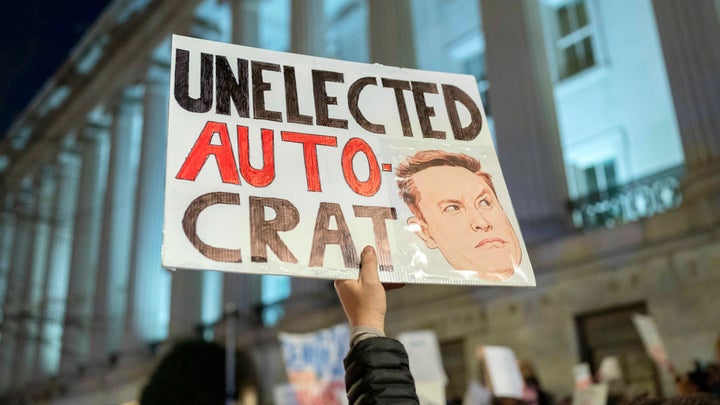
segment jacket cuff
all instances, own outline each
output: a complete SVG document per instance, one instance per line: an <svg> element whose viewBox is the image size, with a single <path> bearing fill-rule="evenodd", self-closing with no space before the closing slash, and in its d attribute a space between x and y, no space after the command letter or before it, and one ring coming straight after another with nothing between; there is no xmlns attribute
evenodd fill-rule
<svg viewBox="0 0 720 405"><path fill-rule="evenodd" d="M366 339L374 337L385 337L385 334L381 331L373 327L359 325L361 326L352 326L350 332L350 349L354 348L356 344Z"/></svg>

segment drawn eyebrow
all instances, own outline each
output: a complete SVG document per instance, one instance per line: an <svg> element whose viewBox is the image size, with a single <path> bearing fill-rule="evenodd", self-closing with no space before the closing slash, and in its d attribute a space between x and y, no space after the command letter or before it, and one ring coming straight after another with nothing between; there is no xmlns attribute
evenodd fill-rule
<svg viewBox="0 0 720 405"><path fill-rule="evenodd" d="M479 189L476 198L480 198L487 195L492 200L497 200L497 196L493 190L489 187L485 185L478 185L477 189Z"/></svg>
<svg viewBox="0 0 720 405"><path fill-rule="evenodd" d="M481 195L486 194L491 192L491 189L487 186L480 184L475 188L478 189L479 189L478 196Z"/></svg>
<svg viewBox="0 0 720 405"><path fill-rule="evenodd" d="M439 208L440 207L443 205L450 204L457 204L462 205L462 201L458 199L444 199L440 201L437 204Z"/></svg>

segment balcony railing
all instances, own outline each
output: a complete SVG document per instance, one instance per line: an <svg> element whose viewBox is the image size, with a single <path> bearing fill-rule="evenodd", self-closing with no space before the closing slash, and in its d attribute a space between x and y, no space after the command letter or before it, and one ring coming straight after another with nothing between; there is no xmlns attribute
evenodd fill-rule
<svg viewBox="0 0 720 405"><path fill-rule="evenodd" d="M679 207L682 201L682 195L680 189L680 181L684 174L684 166L680 165L631 182L620 185L570 201L570 209L574 225L580 229L592 229L602 227L611 228L620 224L636 221L645 218Z"/></svg>

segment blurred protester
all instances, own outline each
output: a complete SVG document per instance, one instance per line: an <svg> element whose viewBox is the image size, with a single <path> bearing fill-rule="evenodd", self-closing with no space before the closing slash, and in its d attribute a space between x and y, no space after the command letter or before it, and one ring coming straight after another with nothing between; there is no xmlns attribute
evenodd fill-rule
<svg viewBox="0 0 720 405"><path fill-rule="evenodd" d="M139 405L215 405L227 403L225 364L227 349L218 343L192 339L178 342L162 357L140 393ZM252 358L245 352L235 351L235 395L233 399L239 403L261 403L261 398L253 400L259 382Z"/></svg>
<svg viewBox="0 0 720 405"><path fill-rule="evenodd" d="M652 398L648 398L644 397L631 400L626 404L631 405L716 405L720 404L720 399L711 394L705 393L691 393L693 394L680 395L666 399Z"/></svg>
<svg viewBox="0 0 720 405"><path fill-rule="evenodd" d="M697 393L708 393L714 395L720 404L720 335L715 341L715 359L707 364L703 367L699 361L695 361L694 369L683 375L676 377L676 384L679 392L684 394Z"/></svg>
<svg viewBox="0 0 720 405"><path fill-rule="evenodd" d="M528 359L519 359L518 364L524 382L523 397L523 402L528 405L554 405L554 400L552 396L542 388L534 366Z"/></svg>
<svg viewBox="0 0 720 405"><path fill-rule="evenodd" d="M715 343L715 360L707 366L708 380L707 380L709 392L716 395L720 397L720 334Z"/></svg>
<svg viewBox="0 0 720 405"><path fill-rule="evenodd" d="M386 289L398 288L398 284L383 286L379 279L377 257L373 247L367 246L362 251L359 278L355 280L335 280L335 287L351 327L350 350L344 361L346 391L350 405L381 404L419 404L414 381L410 371L408 357L404 347L399 341L386 337L384 333L384 323L387 306L386 299Z"/></svg>
<svg viewBox="0 0 720 405"><path fill-rule="evenodd" d="M708 386L708 373L704 370L699 362L695 361L694 369L686 373L676 377L676 387L679 394L684 395L709 391Z"/></svg>

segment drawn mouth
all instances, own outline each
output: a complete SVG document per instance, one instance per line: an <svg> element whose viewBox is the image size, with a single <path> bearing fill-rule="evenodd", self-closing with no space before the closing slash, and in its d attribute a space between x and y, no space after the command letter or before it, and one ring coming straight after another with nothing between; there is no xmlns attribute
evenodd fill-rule
<svg viewBox="0 0 720 405"><path fill-rule="evenodd" d="M494 238L487 238L483 239L477 243L475 247L492 247L494 246L499 247L505 244L506 242L505 240L501 238L496 237Z"/></svg>

